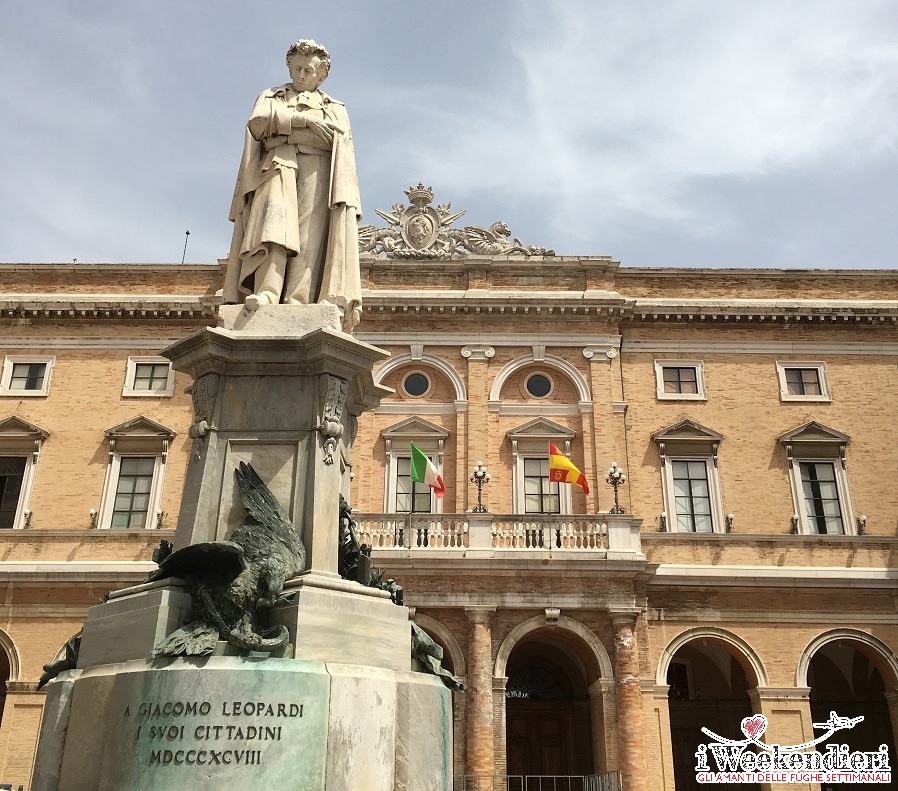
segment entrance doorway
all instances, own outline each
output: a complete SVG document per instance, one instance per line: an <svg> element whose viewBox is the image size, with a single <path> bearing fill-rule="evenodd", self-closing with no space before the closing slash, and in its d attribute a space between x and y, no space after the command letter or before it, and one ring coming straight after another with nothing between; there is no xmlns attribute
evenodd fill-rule
<svg viewBox="0 0 898 791"><path fill-rule="evenodd" d="M549 776L560 777L589 775L594 771L589 698L584 670L577 657L564 646L542 640L533 640L518 644L511 653L507 664L506 705L506 751L508 776Z"/></svg>

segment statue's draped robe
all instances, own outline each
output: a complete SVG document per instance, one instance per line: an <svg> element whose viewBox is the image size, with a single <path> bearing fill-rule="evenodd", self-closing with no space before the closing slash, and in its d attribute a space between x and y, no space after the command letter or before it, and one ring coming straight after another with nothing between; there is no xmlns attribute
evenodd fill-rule
<svg viewBox="0 0 898 791"><path fill-rule="evenodd" d="M229 217L235 223L223 296L226 303L237 303L253 291L253 276L268 254L266 245L279 244L292 256L308 257L309 231L325 224L321 253L311 251L319 259L315 278L321 284L312 283L309 301L333 303L342 309L344 330L349 331L359 322L361 298L358 252L358 221L362 213L349 120L343 104L318 91L298 92L290 83L265 91L258 97L246 129L244 149ZM343 133L336 133L329 152L324 141L307 128L293 128L292 119L298 111L335 124ZM325 202L323 189L309 190L307 175L319 168L330 170ZM289 268L296 260L290 259L285 283L291 280Z"/></svg>

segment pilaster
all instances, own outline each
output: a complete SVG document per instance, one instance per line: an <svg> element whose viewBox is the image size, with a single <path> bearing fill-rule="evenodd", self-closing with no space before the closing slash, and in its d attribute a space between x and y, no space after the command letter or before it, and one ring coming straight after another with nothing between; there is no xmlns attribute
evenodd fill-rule
<svg viewBox="0 0 898 791"><path fill-rule="evenodd" d="M810 706L810 687L779 688L773 687L757 687L748 691L753 713L763 714L767 719L767 729L763 736L764 743L793 744L800 744L812 741L815 737ZM762 791L774 791L798 789L805 791L820 791L820 783L786 784L774 783L761 785Z"/></svg>

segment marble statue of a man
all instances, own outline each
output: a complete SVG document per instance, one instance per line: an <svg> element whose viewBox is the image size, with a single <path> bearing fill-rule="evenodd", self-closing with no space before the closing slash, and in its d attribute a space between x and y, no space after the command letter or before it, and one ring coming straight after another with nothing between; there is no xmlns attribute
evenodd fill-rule
<svg viewBox="0 0 898 791"><path fill-rule="evenodd" d="M244 302L248 305L331 303L341 308L343 329L349 333L359 323L361 304L357 221L362 214L349 120L344 105L318 89L328 75L331 60L325 48L311 40L299 40L288 49L286 61L292 82L260 93L246 127L244 150L230 214L234 227L223 296L226 303Z"/></svg>

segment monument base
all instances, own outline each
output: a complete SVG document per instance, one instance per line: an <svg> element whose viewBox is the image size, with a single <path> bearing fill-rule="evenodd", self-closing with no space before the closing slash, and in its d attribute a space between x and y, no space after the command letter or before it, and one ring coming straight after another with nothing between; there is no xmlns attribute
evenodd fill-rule
<svg viewBox="0 0 898 791"><path fill-rule="evenodd" d="M51 684L32 791L130 791L251 787L256 791L344 791L349 788L376 791L451 791L452 715L450 692L432 675L365 666L287 659L214 656L198 658L138 660L67 673Z"/></svg>

